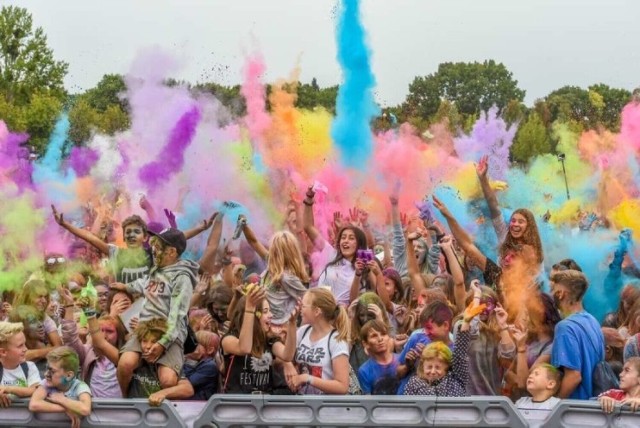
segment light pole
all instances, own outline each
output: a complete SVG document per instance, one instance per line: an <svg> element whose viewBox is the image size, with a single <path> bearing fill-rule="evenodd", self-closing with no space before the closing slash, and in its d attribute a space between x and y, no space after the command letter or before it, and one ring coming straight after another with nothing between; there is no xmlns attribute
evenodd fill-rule
<svg viewBox="0 0 640 428"><path fill-rule="evenodd" d="M566 171L565 164L565 157L566 157L564 153L559 153L557 156L558 160L562 163L563 172L565 184L567 196L567 199L570 200L570 194L568 184Z"/></svg>

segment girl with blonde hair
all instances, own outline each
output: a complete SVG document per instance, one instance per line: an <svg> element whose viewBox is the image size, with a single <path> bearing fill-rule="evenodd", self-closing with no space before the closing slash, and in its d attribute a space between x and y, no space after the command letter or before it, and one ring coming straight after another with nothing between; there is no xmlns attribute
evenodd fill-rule
<svg viewBox="0 0 640 428"><path fill-rule="evenodd" d="M326 288L320 287L307 291L302 300L301 312L303 325L297 330L297 350L295 361L298 366L298 370L291 364L285 365L285 377L291 390L304 394L329 394L344 395L349 391L349 378L350 374L349 357L349 320L345 308L339 305L331 291Z"/></svg>
<svg viewBox="0 0 640 428"><path fill-rule="evenodd" d="M262 282L266 291L266 297L269 303L273 317L271 322L275 325L285 324L290 318L298 302L307 290L309 279L302 254L297 239L290 231L278 231L272 236L267 257L267 268L262 277Z"/></svg>

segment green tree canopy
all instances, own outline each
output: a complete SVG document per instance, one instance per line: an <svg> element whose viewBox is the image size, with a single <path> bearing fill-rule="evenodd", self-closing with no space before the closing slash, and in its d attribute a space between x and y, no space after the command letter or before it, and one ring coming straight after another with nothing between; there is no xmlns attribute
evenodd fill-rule
<svg viewBox="0 0 640 428"><path fill-rule="evenodd" d="M495 105L501 110L512 100L520 102L524 99L525 91L518 88L517 83L512 74L503 64L490 60L481 63L477 62L469 63L443 63L439 65L437 72L423 77L416 77L409 87L409 93L403 106L405 111L410 115L418 115L425 118L435 114L440 106L441 100L446 100L455 104L458 111L464 115L474 115L486 110Z"/></svg>
<svg viewBox="0 0 640 428"><path fill-rule="evenodd" d="M511 148L511 154L514 160L525 163L535 156L551 152L551 146L546 126L545 125L537 112L533 111L529 115L527 119L518 130L514 140L514 144Z"/></svg>
<svg viewBox="0 0 640 428"><path fill-rule="evenodd" d="M54 60L53 51L48 47L46 35L40 27L33 29L32 17L26 9L12 6L4 7L0 11L0 89L8 101L19 106L28 104L35 92L46 93L62 101L65 96L63 81L68 69L68 63Z"/></svg>

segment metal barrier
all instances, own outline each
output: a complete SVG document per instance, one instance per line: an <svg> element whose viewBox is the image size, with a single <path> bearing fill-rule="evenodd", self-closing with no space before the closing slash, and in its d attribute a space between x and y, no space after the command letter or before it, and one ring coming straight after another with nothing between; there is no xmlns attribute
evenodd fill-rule
<svg viewBox="0 0 640 428"><path fill-rule="evenodd" d="M519 428L528 426L510 400L504 397L470 397L454 398L391 396L292 396L217 395L211 398L194 424L193 428L212 427L220 428L243 427L273 427L280 426L313 427L329 426L342 427L399 427L403 426L476 427L502 427Z"/></svg>
<svg viewBox="0 0 640 428"><path fill-rule="evenodd" d="M92 414L82 420L82 428L103 427L163 427L194 428L213 427L217 428L294 426L299 427L392 427L415 426L456 427L496 427L589 428L593 427L640 428L640 412L631 412L628 407L616 409L612 414L605 414L597 401L563 400L555 407L544 421L535 419L540 416L518 411L507 397L478 396L458 398L432 397L384 396L296 396L215 395L208 402L166 401L159 407L151 407L146 400L137 399L123 400L94 399L92 403ZM28 409L28 400L15 400L9 408L0 409L0 427L69 427L69 419L62 413L31 413Z"/></svg>
<svg viewBox="0 0 640 428"><path fill-rule="evenodd" d="M87 417L82 419L82 428L103 427L173 427L182 428L186 426L172 404L164 401L160 407L151 407L147 400L135 399L124 400L114 399L93 399L92 404L92 413ZM28 408L29 400L14 400L9 408L0 409L0 427L63 427L67 428L71 425L69 418L63 413L31 413Z"/></svg>
<svg viewBox="0 0 640 428"><path fill-rule="evenodd" d="M640 412L631 412L628 407L622 408L617 406L612 414L605 414L602 410L598 401L563 400L553 409L550 415L542 426L546 428L554 428L558 427L573 428L608 427L623 428L636 428L640 427Z"/></svg>

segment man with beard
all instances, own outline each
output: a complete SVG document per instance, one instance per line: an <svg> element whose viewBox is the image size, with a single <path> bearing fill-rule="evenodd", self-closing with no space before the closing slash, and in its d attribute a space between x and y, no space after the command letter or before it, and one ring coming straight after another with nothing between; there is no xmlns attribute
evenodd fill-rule
<svg viewBox="0 0 640 428"><path fill-rule="evenodd" d="M155 319L166 319L168 324L167 332L142 356L150 363L158 365L158 378L163 389L175 386L178 382L184 360L184 343L187 336L187 315L199 267L195 262L179 259L186 248L186 239L184 233L176 229L168 228L157 234L149 231L152 236L150 242L153 256L154 266L150 271L149 276L128 284L116 283L111 285L112 290L127 291L136 296L142 296L146 299L139 315L139 323ZM122 349L117 371L118 380L125 397L127 392L132 373L139 364L143 351L138 337L132 336Z"/></svg>
<svg viewBox="0 0 640 428"><path fill-rule="evenodd" d="M587 279L583 273L575 270L563 270L555 273L551 278L551 294L564 319L556 325L551 358L551 365L564 370L564 375L558 394L559 398L582 399L588 399L592 397L594 369L599 362L604 360L604 338L599 324L593 316L584 310L582 301L588 286Z"/></svg>

